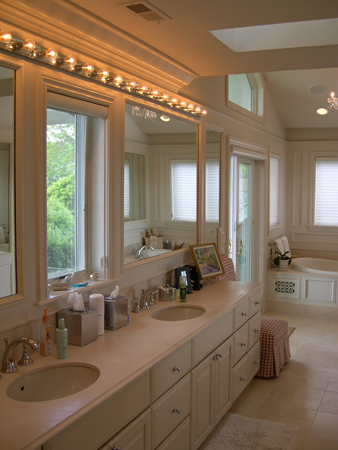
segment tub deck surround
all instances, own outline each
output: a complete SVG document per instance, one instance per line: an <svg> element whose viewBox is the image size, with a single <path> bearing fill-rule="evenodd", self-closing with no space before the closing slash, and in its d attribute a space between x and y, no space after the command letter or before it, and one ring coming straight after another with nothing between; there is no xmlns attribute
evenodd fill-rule
<svg viewBox="0 0 338 450"><path fill-rule="evenodd" d="M37 353L31 355L35 364L29 368L20 366L16 374L4 374L0 382L0 403L2 407L0 415L0 448L11 450L35 450L69 426L143 374L161 360L212 323L239 303L246 297L262 287L260 283L245 283L230 281L212 281L201 290L187 296L187 304L202 306L207 310L204 315L191 320L172 322L161 321L151 318L150 314L156 309L178 304L175 302L157 302L157 307L139 314L130 314L130 322L127 326L116 331L105 330L105 334L96 341L84 347L68 346L68 360L58 360L55 347L53 356L44 357ZM27 373L52 365L61 365L67 363L88 363L97 367L100 371L100 376L96 382L85 390L65 398L44 402L21 402L10 399L6 394L7 386L17 378Z"/></svg>

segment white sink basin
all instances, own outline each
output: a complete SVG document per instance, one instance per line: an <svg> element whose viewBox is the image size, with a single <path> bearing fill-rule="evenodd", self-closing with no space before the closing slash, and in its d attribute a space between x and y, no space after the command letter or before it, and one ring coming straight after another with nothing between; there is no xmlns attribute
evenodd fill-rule
<svg viewBox="0 0 338 450"><path fill-rule="evenodd" d="M177 321L188 320L193 319L200 316L204 314L206 310L202 307L194 305L174 305L176 306L171 306L153 311L151 314L151 317L158 320L169 321Z"/></svg>
<svg viewBox="0 0 338 450"><path fill-rule="evenodd" d="M15 400L29 402L47 401L61 398L72 395L85 389L94 383L98 379L100 372L96 367L88 365L64 364L60 364L33 371L17 379L9 385L6 391L7 396Z"/></svg>

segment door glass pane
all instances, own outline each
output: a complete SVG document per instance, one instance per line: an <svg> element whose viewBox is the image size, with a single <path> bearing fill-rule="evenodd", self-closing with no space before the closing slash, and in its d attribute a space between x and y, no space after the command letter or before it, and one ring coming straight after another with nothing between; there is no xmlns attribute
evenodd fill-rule
<svg viewBox="0 0 338 450"><path fill-rule="evenodd" d="M240 162L238 166L238 209L237 232L237 253L238 257L237 276L238 281L250 281L251 275L250 271L251 251L251 181L252 177L251 164Z"/></svg>

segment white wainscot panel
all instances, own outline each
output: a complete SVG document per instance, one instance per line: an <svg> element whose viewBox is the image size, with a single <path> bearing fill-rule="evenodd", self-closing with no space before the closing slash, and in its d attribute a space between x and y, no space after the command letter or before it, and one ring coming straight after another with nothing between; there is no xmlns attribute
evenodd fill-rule
<svg viewBox="0 0 338 450"><path fill-rule="evenodd" d="M304 292L305 298L303 299L307 301L326 302L336 302L336 280L328 278L324 280L319 278L304 278L305 287Z"/></svg>

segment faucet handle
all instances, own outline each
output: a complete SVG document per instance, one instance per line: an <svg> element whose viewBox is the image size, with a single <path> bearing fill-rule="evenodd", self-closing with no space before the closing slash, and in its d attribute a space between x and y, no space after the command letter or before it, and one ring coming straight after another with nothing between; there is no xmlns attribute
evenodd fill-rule
<svg viewBox="0 0 338 450"><path fill-rule="evenodd" d="M23 353L21 358L18 362L17 364L23 366L29 366L34 364L34 362L30 357L28 353L28 348L30 347L26 344L23 344Z"/></svg>
<svg viewBox="0 0 338 450"><path fill-rule="evenodd" d="M136 313L141 313L143 312L141 308L140 307L140 299L136 299L131 302L135 305L133 308L131 312Z"/></svg>

